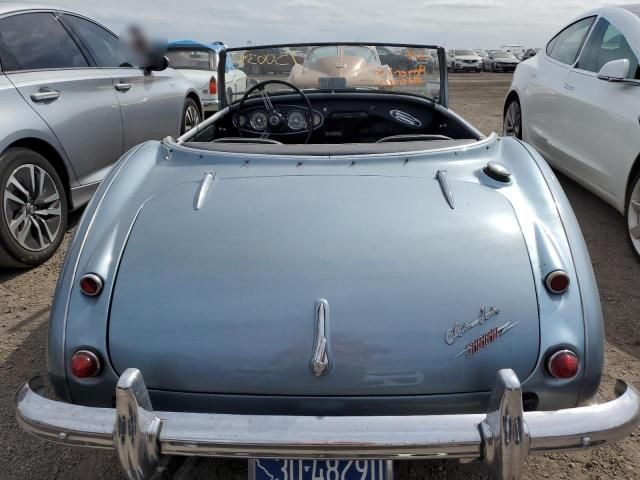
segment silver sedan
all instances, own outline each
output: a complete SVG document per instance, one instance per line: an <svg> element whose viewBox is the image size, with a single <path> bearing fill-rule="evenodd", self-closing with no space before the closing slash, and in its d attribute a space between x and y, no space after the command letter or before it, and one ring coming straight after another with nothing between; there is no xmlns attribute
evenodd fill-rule
<svg viewBox="0 0 640 480"><path fill-rule="evenodd" d="M133 146L149 139L158 139L187 130L202 119L202 104L193 86L183 77L168 67L165 59L143 68L134 67L126 49L112 32L89 19L70 12L9 4L0 7L0 111L0 182L0 266L28 266L42 263L55 252L65 232L68 212L87 203L100 182L122 154Z"/></svg>

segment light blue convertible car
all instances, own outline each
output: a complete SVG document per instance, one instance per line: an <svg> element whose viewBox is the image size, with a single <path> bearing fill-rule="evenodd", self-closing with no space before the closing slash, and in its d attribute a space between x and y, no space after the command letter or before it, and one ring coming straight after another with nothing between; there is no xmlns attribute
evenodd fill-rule
<svg viewBox="0 0 640 480"><path fill-rule="evenodd" d="M250 78L244 96L231 104L222 94L220 111L179 138L145 143L130 150L110 173L85 211L64 265L52 308L49 337L49 378L58 398L45 397L41 379L27 381L16 396L17 419L26 430L44 439L78 446L115 449L128 479L149 479L159 463L174 455L249 458L251 478L389 480L393 475L393 460L477 458L487 463L493 479L518 479L528 454L601 446L629 434L639 423L638 391L620 380L610 403L584 405L597 391L603 367L603 328L598 294L587 250L573 212L552 171L533 148L514 138L486 137L448 108L446 59L442 47L350 44L281 45L222 51L217 90L225 93L225 57L232 54L236 62L283 62L255 54L270 48L295 55L289 76L280 72ZM433 74L420 67L398 72L380 62L374 48L423 53L439 61ZM313 87L298 88L296 78Z"/></svg>

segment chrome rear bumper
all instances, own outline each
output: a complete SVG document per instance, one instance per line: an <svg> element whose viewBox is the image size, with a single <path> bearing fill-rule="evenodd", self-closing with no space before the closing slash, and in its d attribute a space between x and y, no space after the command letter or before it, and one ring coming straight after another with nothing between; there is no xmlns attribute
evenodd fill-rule
<svg viewBox="0 0 640 480"><path fill-rule="evenodd" d="M524 460L531 453L597 447L622 438L631 433L640 423L640 397L634 388L621 381L616 384L617 399L604 404L546 412L523 412L520 383L513 370L498 371L487 414L434 415L430 416L359 416L321 417L270 415L239 415L171 412L154 412L140 371L128 368L120 377L116 391L116 409L94 408L54 401L41 396L42 382L36 379L24 384L15 396L17 420L24 429L42 439L72 445L116 450L121 464L129 479L142 480L153 475L161 455L249 458L419 459L452 458L481 458L488 466L494 479L519 479Z"/></svg>

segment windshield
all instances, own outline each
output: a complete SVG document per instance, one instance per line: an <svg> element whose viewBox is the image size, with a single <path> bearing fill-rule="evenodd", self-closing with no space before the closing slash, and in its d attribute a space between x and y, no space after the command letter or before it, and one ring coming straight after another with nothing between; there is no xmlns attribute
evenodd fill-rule
<svg viewBox="0 0 640 480"><path fill-rule="evenodd" d="M504 52L496 52L494 55L495 58L515 58L512 54Z"/></svg>
<svg viewBox="0 0 640 480"><path fill-rule="evenodd" d="M169 59L170 68L181 69L216 70L217 66L216 57L210 50L202 49L176 48L169 48L166 55Z"/></svg>
<svg viewBox="0 0 640 480"><path fill-rule="evenodd" d="M455 55L458 56L477 56L477 55L474 51L470 50L455 50Z"/></svg>
<svg viewBox="0 0 640 480"><path fill-rule="evenodd" d="M267 47L236 48L227 50L225 54L232 58L234 63L247 77L247 88L266 80L282 80L290 83L303 90L344 90L389 91L410 93L436 100L440 98L440 71L437 48L394 45L324 44L320 45L294 45ZM268 86L267 91L290 90L286 86L278 84ZM233 101L239 101L244 92L233 95Z"/></svg>

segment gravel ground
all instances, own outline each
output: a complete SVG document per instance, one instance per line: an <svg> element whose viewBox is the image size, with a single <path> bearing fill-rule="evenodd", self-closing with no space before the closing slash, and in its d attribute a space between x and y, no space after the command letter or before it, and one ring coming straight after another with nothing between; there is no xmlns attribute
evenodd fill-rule
<svg viewBox="0 0 640 480"><path fill-rule="evenodd" d="M112 453L68 448L43 442L27 435L15 423L13 408L13 396L20 383L32 376L45 373L46 323L54 287L73 228L80 214L73 214L71 228L60 251L47 264L31 270L0 271L0 479L53 479L78 480L122 478ZM560 177L561 181L574 207L589 248L598 281L605 319L606 341L606 366L598 400L611 399L615 378L622 378L640 386L640 335L636 326L640 311L640 265L632 255L626 243L624 220L617 212L570 180ZM580 453L565 453L529 458L524 479L640 479L640 437L637 433L624 441L607 448ZM500 131L502 122L502 103L510 82L510 74L452 74L450 79L452 108L484 132ZM462 465L455 461L405 462L396 464L396 479L486 479L486 470L478 461ZM246 479L246 461L213 461L193 461L192 478L221 479Z"/></svg>

